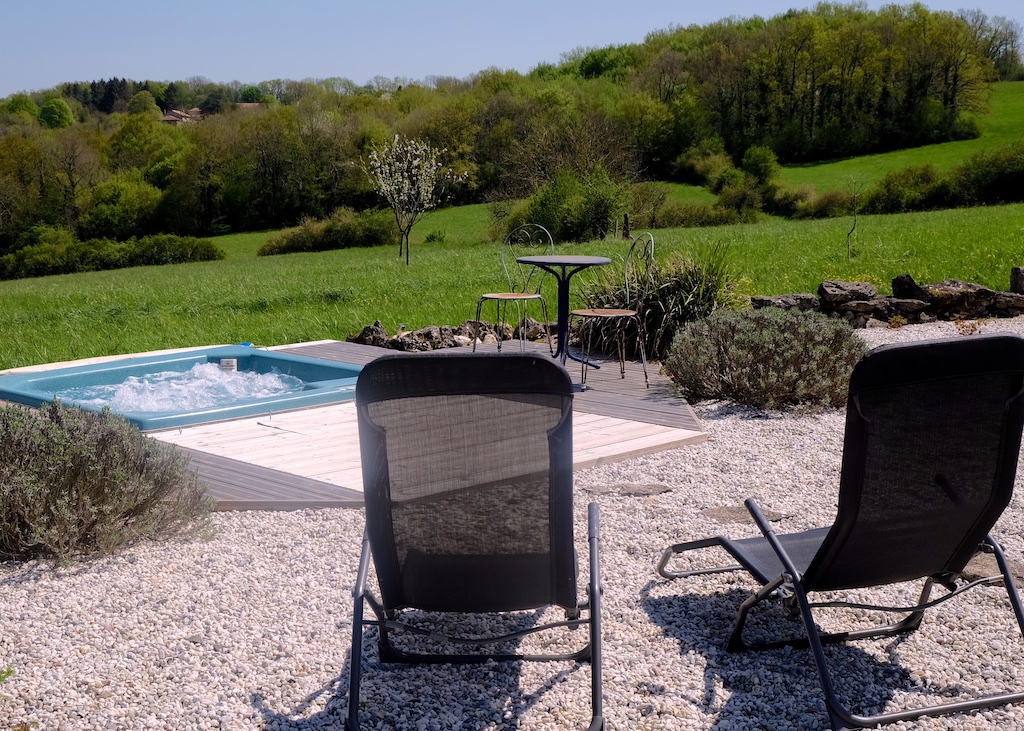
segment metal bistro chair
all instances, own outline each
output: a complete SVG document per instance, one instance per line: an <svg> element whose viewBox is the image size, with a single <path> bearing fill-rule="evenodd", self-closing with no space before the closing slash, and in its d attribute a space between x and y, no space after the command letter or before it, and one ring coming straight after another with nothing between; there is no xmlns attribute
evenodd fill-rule
<svg viewBox="0 0 1024 731"><path fill-rule="evenodd" d="M590 364L594 331L598 330L604 336L607 325L615 328L614 334L620 369L620 377L625 378L626 329L631 322L636 328L638 345L646 387L649 387L645 348L646 329L643 308L652 285L652 268L654 256L654 238L646 231L633 241L628 251L623 270L623 282L624 308L587 308L570 311L570 323L573 318L583 321L583 327L586 331L581 338L584 344L582 362L581 388L585 388L588 368Z"/></svg>
<svg viewBox="0 0 1024 731"><path fill-rule="evenodd" d="M550 352L554 353L546 304L540 290L547 273L537 267L521 264L517 260L520 256L552 254L554 250L553 238L546 228L538 224L524 224L513 229L506 237L501 248L501 261L509 289L505 292L484 293L478 301L475 319L478 334L473 341L474 353L481 334L481 315L484 302L491 301L496 303L496 322L499 326L498 351L502 347L501 332L504 328L508 304L513 303L516 309L516 321L519 325L521 351L525 350L526 332L525 319L528 302L539 302Z"/></svg>
<svg viewBox="0 0 1024 731"><path fill-rule="evenodd" d="M382 355L362 369L355 390L365 501L366 525L354 596L350 687L346 731L358 731L363 635L367 627L375 627L380 663L478 663L535 660L590 663L592 716L588 731L603 731L600 609L599 514L596 502L588 505L589 575L584 602L577 595L579 577L573 523L572 383L558 362L540 354L446 353ZM546 639L568 642L574 626L589 630L570 647L537 643L538 654L516 652L520 639L540 631ZM544 607L561 608L563 612L532 625L531 613ZM381 598L370 589L371 562ZM485 614L491 620L489 632L478 625ZM363 619L364 604L374 616Z"/></svg>

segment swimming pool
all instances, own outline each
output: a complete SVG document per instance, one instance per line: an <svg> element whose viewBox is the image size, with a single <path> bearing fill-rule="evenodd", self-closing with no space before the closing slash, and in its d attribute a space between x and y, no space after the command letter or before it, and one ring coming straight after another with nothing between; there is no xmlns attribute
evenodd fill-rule
<svg viewBox="0 0 1024 731"><path fill-rule="evenodd" d="M73 366L51 370L0 375L0 399L37 407L59 398L64 403L95 411L103 409L102 398L95 396L95 391L128 383L143 389L149 384L176 373L184 375L212 363L219 370L255 375L275 374L288 383L273 393L261 388L258 394L236 396L228 403L170 406L163 402L143 409L129 406L127 411L112 405L111 410L127 419L144 431L151 431L258 415L346 401L354 398L356 382L361 366L238 345L212 347L170 354L142 356L96 364ZM188 382L183 389L195 388Z"/></svg>

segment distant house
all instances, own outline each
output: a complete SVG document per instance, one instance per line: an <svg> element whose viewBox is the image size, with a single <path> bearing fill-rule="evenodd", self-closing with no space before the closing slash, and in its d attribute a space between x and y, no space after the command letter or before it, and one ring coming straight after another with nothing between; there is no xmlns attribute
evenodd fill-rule
<svg viewBox="0 0 1024 731"><path fill-rule="evenodd" d="M174 125L196 121L201 115L200 111L197 107L187 112L175 109L168 110L162 117L162 121ZM195 111L195 116L191 113Z"/></svg>

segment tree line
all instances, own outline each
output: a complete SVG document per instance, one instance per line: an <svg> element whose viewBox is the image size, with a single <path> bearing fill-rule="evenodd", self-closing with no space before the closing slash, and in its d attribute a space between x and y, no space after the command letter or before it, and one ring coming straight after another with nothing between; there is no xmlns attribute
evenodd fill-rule
<svg viewBox="0 0 1024 731"><path fill-rule="evenodd" d="M452 196L457 203L525 198L566 172L581 177L606 174L614 181L687 179L694 149L722 149L737 165L751 147L767 147L783 162L819 160L977 136L976 115L984 111L990 84L999 79L1023 79L1019 23L973 11L934 12L919 4L870 10L863 3L822 5L769 18L729 19L703 26L673 27L651 33L642 43L570 51L556 64L542 64L526 74L489 68L466 78L430 77L423 81L377 78L363 86L344 79L218 84L202 78L170 82L111 80L66 83L42 92L16 94L0 102L0 254L35 242L42 227L63 227L81 238L125 239L160 232L196 235L293 225L307 217L325 218L342 205L359 211L383 205L363 170L370 151L399 135L443 149L445 166L460 182ZM160 121L163 111L200 108L202 121L173 125Z"/></svg>

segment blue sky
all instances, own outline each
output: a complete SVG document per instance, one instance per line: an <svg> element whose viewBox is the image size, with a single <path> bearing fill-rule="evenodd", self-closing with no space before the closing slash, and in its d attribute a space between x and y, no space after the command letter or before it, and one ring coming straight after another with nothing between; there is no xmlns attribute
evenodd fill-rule
<svg viewBox="0 0 1024 731"><path fill-rule="evenodd" d="M698 2L688 0L530 0L499 3L478 0L220 0L17 0L4 7L0 29L0 99L15 92L50 88L61 82L118 77L167 81L202 76L216 82L345 77L361 85L376 76L422 79L432 75L464 77L490 67L528 71L541 62L558 62L562 54L574 49L642 41L647 33L674 25L704 24L726 17L774 16L790 8L812 7L815 2L800 0L725 0ZM1024 24L1024 4L1019 0L931 0L924 4L932 10L979 9L990 17L1003 16ZM869 0L868 7L875 9L886 3Z"/></svg>

